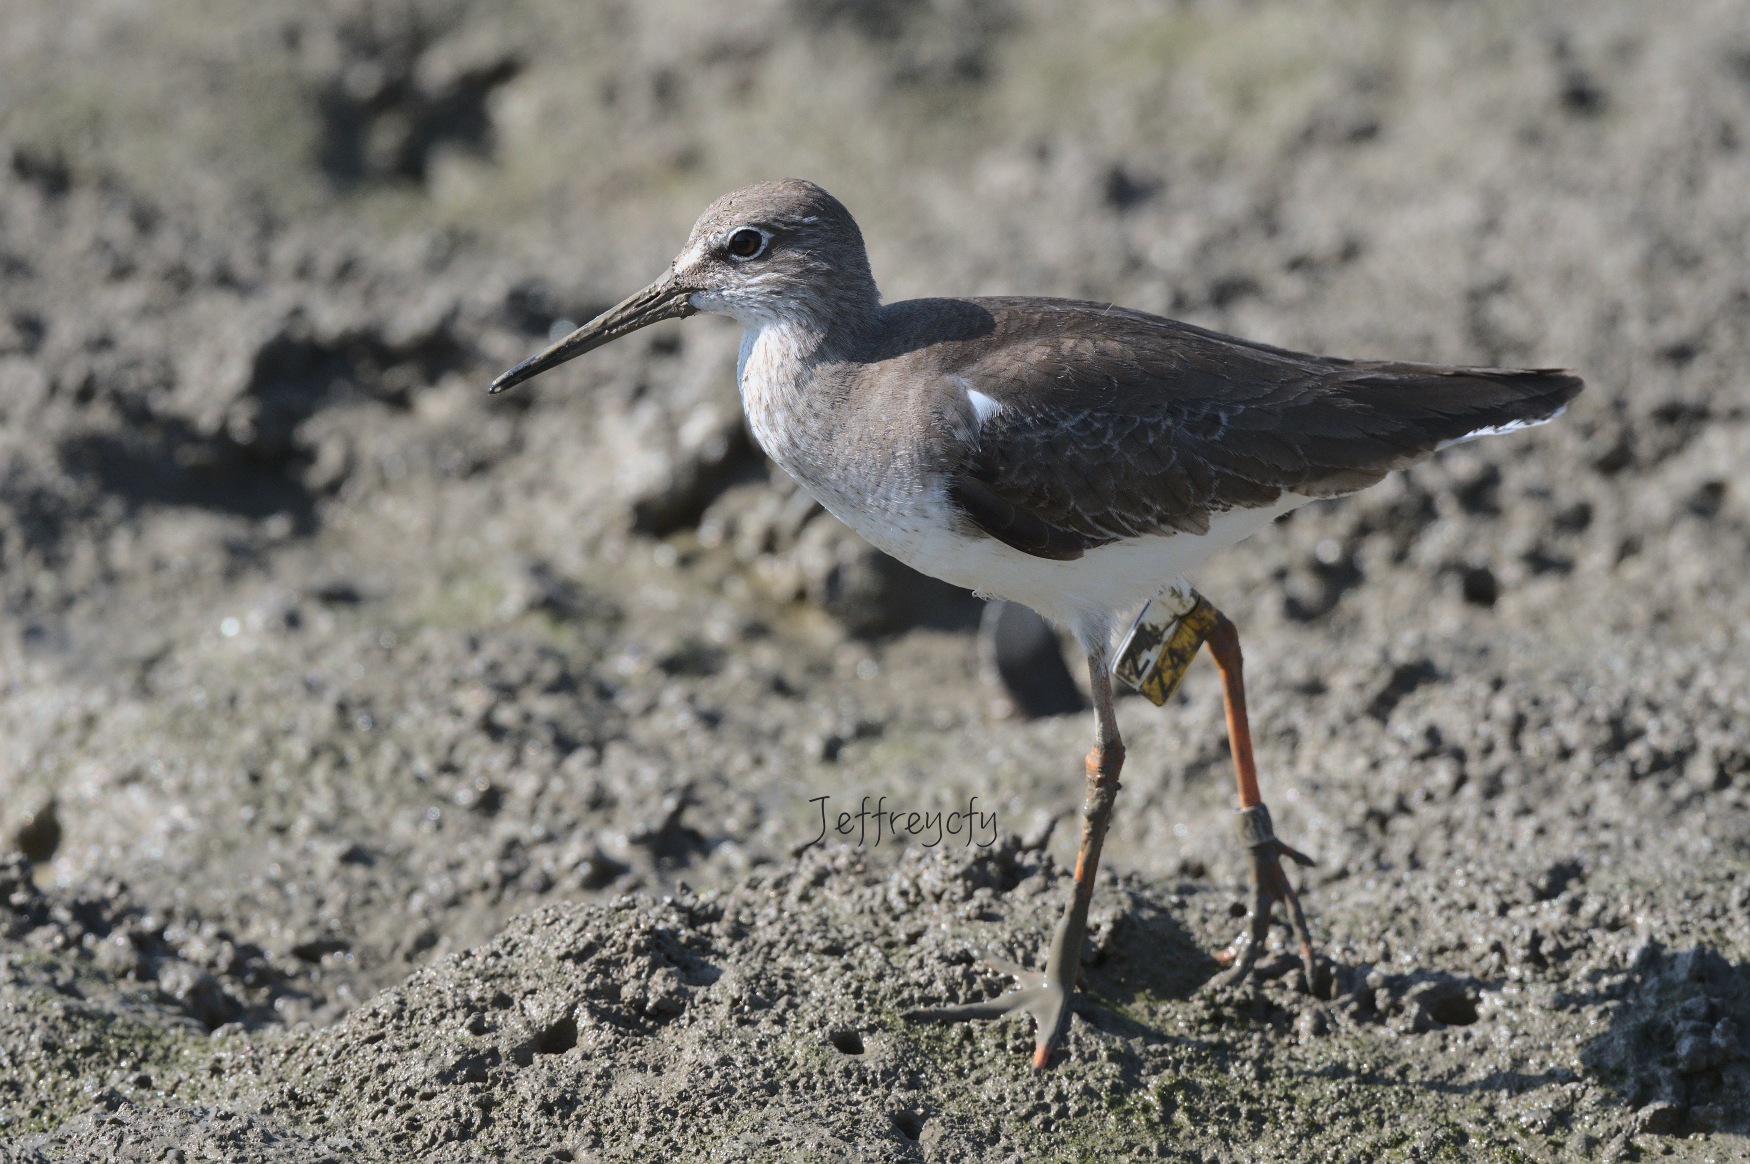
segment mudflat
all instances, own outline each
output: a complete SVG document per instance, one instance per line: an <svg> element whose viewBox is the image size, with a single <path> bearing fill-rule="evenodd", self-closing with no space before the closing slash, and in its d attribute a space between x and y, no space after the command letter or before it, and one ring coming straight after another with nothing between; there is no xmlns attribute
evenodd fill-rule
<svg viewBox="0 0 1750 1164"><path fill-rule="evenodd" d="M0 897L0 1160L1447 1160L1744 1159L1750 1145L1750 264L1750 11L1740 4L1085 3L788 1L712 13L679 4L261 2L220 16L202 4L0 3ZM1130 755L1067 1050L1049 1073L1030 1071L1026 1025L912 1026L903 1011L1003 990L983 957L1041 958L1074 850L1086 717L1018 718L978 658L979 603L871 552L763 462L747 438L732 384L738 333L720 320L655 327L495 400L490 377L657 273L711 196L783 174L819 180L859 216L886 294L1053 294L1105 299L1292 348L1355 356L1574 368L1588 390L1556 424L1455 448L1358 496L1294 512L1194 580L1244 631L1259 768L1279 833L1317 857L1303 893L1332 976L1318 996L1292 990L1292 943L1265 958L1281 975L1235 992L1211 984L1245 890L1216 678L1199 664L1167 707L1120 703Z"/></svg>

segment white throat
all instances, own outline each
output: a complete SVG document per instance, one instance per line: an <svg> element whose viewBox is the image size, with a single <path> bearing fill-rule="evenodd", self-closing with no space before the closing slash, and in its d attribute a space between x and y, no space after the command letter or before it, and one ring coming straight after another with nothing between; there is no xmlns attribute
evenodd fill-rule
<svg viewBox="0 0 1750 1164"><path fill-rule="evenodd" d="M804 476L802 455L806 445L799 428L805 423L803 383L822 339L814 329L789 319L767 317L742 320L744 329L738 354L737 384L751 430L764 452L793 475Z"/></svg>

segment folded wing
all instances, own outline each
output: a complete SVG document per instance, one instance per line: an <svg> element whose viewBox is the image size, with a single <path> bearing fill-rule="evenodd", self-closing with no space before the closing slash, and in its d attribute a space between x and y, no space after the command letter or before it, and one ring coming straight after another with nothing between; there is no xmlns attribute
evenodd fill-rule
<svg viewBox="0 0 1750 1164"><path fill-rule="evenodd" d="M1211 517L1229 509L1271 506L1285 493L1327 498L1358 490L1456 440L1551 420L1581 389L1581 380L1562 370L1470 368L1315 357L1244 341L1170 320L1092 303L1034 299L974 300L995 319L997 339L948 372L956 385L985 395L963 418L964 457L951 476L950 495L973 525L1019 550L1046 558L1074 558L1093 547L1141 535L1207 532Z"/></svg>

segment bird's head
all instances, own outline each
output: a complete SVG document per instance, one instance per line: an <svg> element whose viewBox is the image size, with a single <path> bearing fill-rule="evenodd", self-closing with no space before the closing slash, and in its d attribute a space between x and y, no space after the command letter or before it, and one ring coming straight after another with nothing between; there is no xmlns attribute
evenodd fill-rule
<svg viewBox="0 0 1750 1164"><path fill-rule="evenodd" d="M750 327L790 321L824 332L873 309L879 302L860 231L851 215L837 199L811 182L788 179L756 184L719 197L698 220L686 244L667 272L643 289L497 378L488 390L497 393L649 324L704 312L727 315Z"/></svg>

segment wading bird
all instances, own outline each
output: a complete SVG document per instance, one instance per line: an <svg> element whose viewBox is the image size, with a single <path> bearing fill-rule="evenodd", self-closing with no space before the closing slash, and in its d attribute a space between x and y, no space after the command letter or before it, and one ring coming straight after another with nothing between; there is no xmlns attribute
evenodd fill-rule
<svg viewBox="0 0 1750 1164"><path fill-rule="evenodd" d="M856 221L836 198L805 180L760 183L721 197L704 212L671 268L650 285L495 380L495 394L649 324L704 312L728 315L744 326L736 377L747 418L761 449L834 515L882 550L922 572L976 591L1017 601L1070 628L1087 655L1097 725L1073 893L1041 973L1008 966L1022 987L989 1003L916 1012L914 1017L950 1020L1023 1012L1036 1020L1035 1067L1045 1067L1066 1029L1099 858L1125 757L1114 712L1111 668L1115 620L1155 598L1210 556L1305 502L1356 492L1452 443L1552 420L1581 389L1581 380L1559 369L1514 370L1327 358L1291 352L1113 305L1048 298L934 298L882 304ZM1258 788L1246 715L1238 633L1231 622L1208 606L1198 640L1207 643L1221 676L1254 895L1249 932L1229 973L1237 980L1252 969L1275 901L1285 905L1310 983L1314 955L1301 909L1281 861L1313 862L1275 837Z"/></svg>

